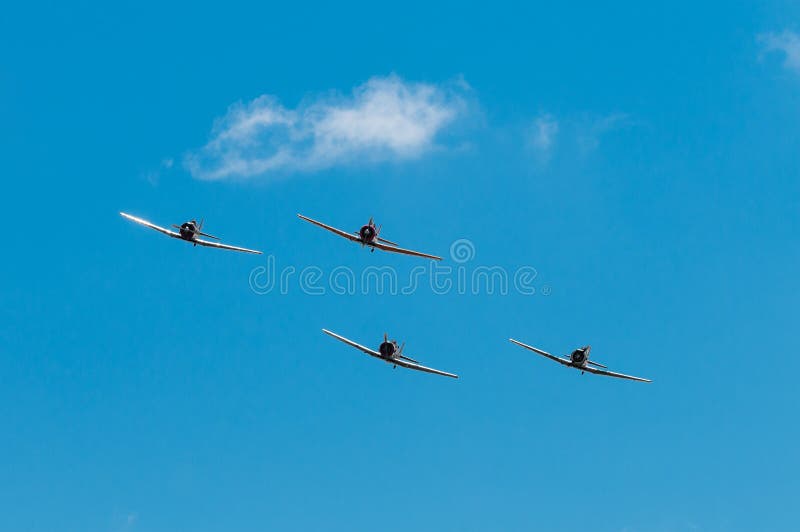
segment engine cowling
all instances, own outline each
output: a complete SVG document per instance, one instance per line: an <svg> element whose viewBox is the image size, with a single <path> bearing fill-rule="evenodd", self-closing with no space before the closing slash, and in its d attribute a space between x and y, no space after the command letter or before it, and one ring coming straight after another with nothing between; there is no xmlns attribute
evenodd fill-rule
<svg viewBox="0 0 800 532"><path fill-rule="evenodd" d="M377 232L375 227L371 225L365 225L360 229L359 234L360 238L365 242L370 242L377 236Z"/></svg>
<svg viewBox="0 0 800 532"><path fill-rule="evenodd" d="M193 222L186 222L181 224L179 232L182 237L186 239L192 239L196 231L196 224Z"/></svg>
<svg viewBox="0 0 800 532"><path fill-rule="evenodd" d="M385 358L391 358L394 354L396 350L395 344L387 341L382 343L379 348L380 354Z"/></svg>
<svg viewBox="0 0 800 532"><path fill-rule="evenodd" d="M583 365L588 361L587 353L583 350L580 349L573 351L570 357L573 364L578 365Z"/></svg>

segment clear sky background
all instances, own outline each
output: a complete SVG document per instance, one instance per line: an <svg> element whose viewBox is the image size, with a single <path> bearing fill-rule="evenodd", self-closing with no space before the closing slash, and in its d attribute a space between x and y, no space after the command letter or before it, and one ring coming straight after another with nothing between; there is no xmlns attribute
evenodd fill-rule
<svg viewBox="0 0 800 532"><path fill-rule="evenodd" d="M0 530L108 532L401 531L715 532L796 530L800 471L797 385L800 198L800 9L795 2L678 2L660 3L301 3L28 2L5 6L0 21L0 220L4 238L0 275ZM426 285L409 294L310 295L291 282L287 293L256 294L249 285L250 273L273 255L277 268L393 266L402 278L425 260L362 250L296 218L299 212L354 231L373 214L390 240L447 258L452 241L466 237L476 250L467 266L534 267L536 294L436 294ZM322 326L375 347L385 331L407 343L407 353L427 364L461 374L459 381L389 367L321 334ZM119 218L120 209L164 225L204 217L207 230L234 244L264 249L262 257L191 247ZM650 385L578 374L510 344L511 336L560 355L589 342L593 357L616 370L655 379Z"/></svg>

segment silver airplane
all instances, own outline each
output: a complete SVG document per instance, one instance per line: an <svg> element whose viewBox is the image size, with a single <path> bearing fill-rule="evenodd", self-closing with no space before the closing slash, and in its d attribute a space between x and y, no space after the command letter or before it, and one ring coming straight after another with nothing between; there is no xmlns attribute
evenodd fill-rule
<svg viewBox="0 0 800 532"><path fill-rule="evenodd" d="M389 340L387 334L384 334L384 340L380 345L378 351L373 350L352 341L326 329L322 329L323 332L369 355L391 364L395 367L399 366L411 369L445 376L458 379L458 375L423 366L417 361L402 354L405 343L401 346L394 340Z"/></svg>
<svg viewBox="0 0 800 532"><path fill-rule="evenodd" d="M212 239L219 240L219 238L201 231L203 224L202 220L199 224L194 220L188 221L179 226L174 224L171 226L179 231L177 232L158 226L142 219L120 211L120 215L127 219L165 234L171 237L186 241L196 245L236 251L255 254L262 254L262 252L245 248L228 245L198 238L198 235Z"/></svg>
<svg viewBox="0 0 800 532"><path fill-rule="evenodd" d="M302 215L298 213L298 217L302 219L347 239L353 242L359 243L363 246L368 246L373 253L376 248L385 251L427 258L434 260L442 260L441 257L401 248L395 243L380 237L379 236L381 230L381 226L376 226L372 218L358 231L352 233L342 230L333 227Z"/></svg>
<svg viewBox="0 0 800 532"><path fill-rule="evenodd" d="M653 382L648 379L608 371L605 365L595 362L589 360L591 346L587 346L575 350L570 354L569 358L562 358L551 354L529 345L525 344L513 339L509 339L511 342L523 347L566 366L580 370L582 375L585 372L601 375L643 382Z"/></svg>

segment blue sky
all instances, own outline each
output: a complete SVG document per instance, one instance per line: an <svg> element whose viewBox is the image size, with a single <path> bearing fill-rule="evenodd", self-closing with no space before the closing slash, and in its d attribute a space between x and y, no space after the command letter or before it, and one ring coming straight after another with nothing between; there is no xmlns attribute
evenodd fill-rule
<svg viewBox="0 0 800 532"><path fill-rule="evenodd" d="M799 241L800 8L795 2L677 2L653 5L638 2L469 5L431 2L304 4L31 3L6 6L0 25L0 127L5 251L0 269L0 529L18 531L163 532L354 530L634 532L795 530L797 519L791 503L799 491L796 348ZM454 240L469 239L476 254L464 267L536 268L535 295L438 293L423 285L411 294L309 295L298 286L259 295L248 280L272 256L278 269L391 266L402 279L421 261L359 249L296 219L298 212L353 230L374 215L392 241L447 257ZM458 381L389 368L323 336L322 326L374 346L385 331L407 342L407 354L462 376ZM203 216L208 230L231 243L264 249L264 258L190 247L122 220L120 209L165 225ZM614 369L655 379L652 386L580 375L510 345L510 336L559 354L590 342L593 356Z"/></svg>

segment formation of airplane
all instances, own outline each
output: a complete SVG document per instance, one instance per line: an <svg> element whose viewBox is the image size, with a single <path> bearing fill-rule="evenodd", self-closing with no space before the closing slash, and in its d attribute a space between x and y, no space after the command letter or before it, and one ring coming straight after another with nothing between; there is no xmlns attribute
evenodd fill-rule
<svg viewBox="0 0 800 532"><path fill-rule="evenodd" d="M418 361L403 354L404 344L400 345L394 340L389 340L388 335L384 333L384 338L377 351L357 343L326 329L321 329L324 333L365 353L390 364L395 368L399 366L410 369L458 379L458 375L421 365ZM220 238L201 231L204 223L191 220L180 225L171 225L177 232L154 224L146 220L120 211L124 218L172 237L197 245L261 255L260 251L215 242ZM376 226L372 218L358 231L350 233L298 214L300 218L349 240L368 247L373 251L377 248L384 251L421 257L441 261L441 257L401 248L395 243L380 237L381 226ZM609 371L605 365L589 360L591 346L586 346L575 350L565 359L513 339L508 339L513 343L568 367L574 368L580 371L600 375L642 382L653 382L648 379ZM197 237L204 237L211 240L207 240Z"/></svg>
<svg viewBox="0 0 800 532"><path fill-rule="evenodd" d="M172 227L178 230L177 232L161 227L143 219L120 211L121 216L134 222L158 231L171 237L189 242L196 246L197 245L254 254L262 254L262 252L241 247L228 245L213 241L200 239L198 236L202 236L219 241L218 237L202 232L203 221L198 224L195 220L185 222L179 226L173 224Z"/></svg>
<svg viewBox="0 0 800 532"><path fill-rule="evenodd" d="M419 362L402 354L404 345L398 345L397 341L388 339L388 334L384 334L384 338L377 351L366 347L326 329L322 329L323 332L369 355L382 360L393 365L393 367L401 366L409 369L421 371L458 379L456 374L443 371L421 365Z"/></svg>
<svg viewBox="0 0 800 532"><path fill-rule="evenodd" d="M605 365L589 360L591 345L576 349L570 354L569 358L564 358L553 355L537 348L523 343L513 339L508 339L513 343L566 366L580 370L582 374L586 372L594 374L619 378L642 382L653 382L647 379L609 371Z"/></svg>
<svg viewBox="0 0 800 532"><path fill-rule="evenodd" d="M433 260L442 260L441 257L433 255L402 248L397 244L379 236L381 230L381 226L376 226L372 217L367 224L361 227L359 231L351 232L344 231L307 217L301 214L297 214L299 218L318 226L353 242L359 243L363 246L369 246L372 253L376 248L384 251L409 255L432 259Z"/></svg>

